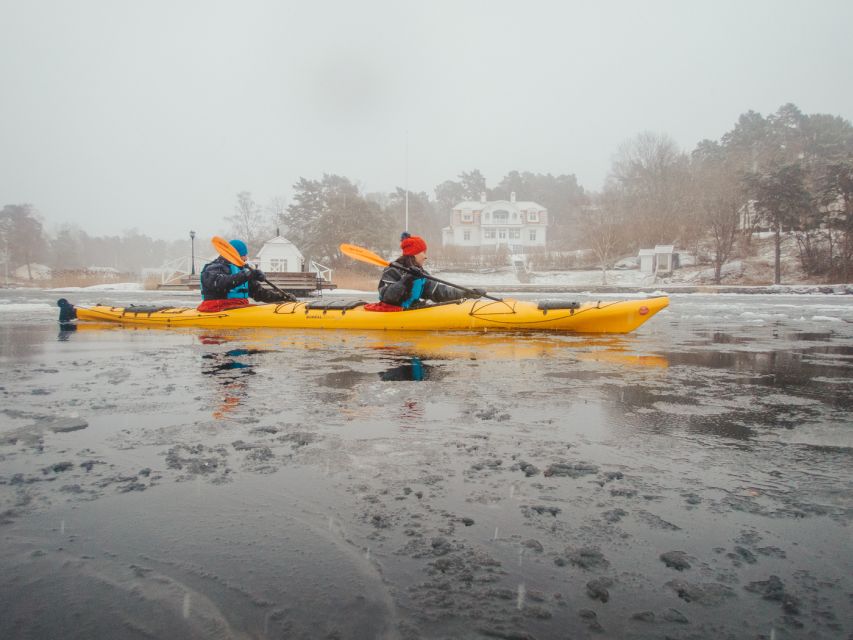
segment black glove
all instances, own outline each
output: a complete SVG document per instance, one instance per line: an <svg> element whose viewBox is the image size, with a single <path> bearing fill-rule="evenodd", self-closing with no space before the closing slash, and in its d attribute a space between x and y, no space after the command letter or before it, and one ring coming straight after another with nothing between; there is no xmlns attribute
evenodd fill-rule
<svg viewBox="0 0 853 640"><path fill-rule="evenodd" d="M266 277L264 273L259 269L251 269L250 280L261 282L266 281Z"/></svg>
<svg viewBox="0 0 853 640"><path fill-rule="evenodd" d="M487 294L486 290L479 288L472 288L467 291L472 294L473 294L477 297L483 297L487 295Z"/></svg>

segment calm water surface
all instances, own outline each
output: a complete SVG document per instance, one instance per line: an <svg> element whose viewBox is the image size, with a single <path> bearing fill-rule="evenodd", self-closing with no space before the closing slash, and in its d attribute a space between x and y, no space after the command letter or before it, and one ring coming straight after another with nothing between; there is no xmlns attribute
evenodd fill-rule
<svg viewBox="0 0 853 640"><path fill-rule="evenodd" d="M853 634L850 521L853 513L853 299L848 296L674 296L668 309L628 336L336 333L323 331L160 329L80 326L76 331L59 331L54 301L62 295L79 304L149 302L192 304L192 297L144 292L44 292L32 290L0 293L0 638L568 638L846 638Z"/></svg>

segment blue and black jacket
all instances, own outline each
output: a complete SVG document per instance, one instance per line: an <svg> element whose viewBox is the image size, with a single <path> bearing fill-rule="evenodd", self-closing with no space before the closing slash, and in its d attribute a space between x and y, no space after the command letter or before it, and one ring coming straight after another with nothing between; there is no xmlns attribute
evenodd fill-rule
<svg viewBox="0 0 853 640"><path fill-rule="evenodd" d="M250 270L237 267L221 256L203 267L200 276L201 295L204 300L218 300L250 297L259 302L280 302L285 300L284 296L277 292L261 286L260 282L250 279Z"/></svg>

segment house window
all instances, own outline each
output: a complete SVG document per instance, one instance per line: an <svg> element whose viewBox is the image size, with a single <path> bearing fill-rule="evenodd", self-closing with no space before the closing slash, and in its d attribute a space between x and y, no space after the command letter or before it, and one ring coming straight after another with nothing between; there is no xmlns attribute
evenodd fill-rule
<svg viewBox="0 0 853 640"><path fill-rule="evenodd" d="M465 230L463 233L463 240L468 241L470 241L471 237L471 233L470 230Z"/></svg>
<svg viewBox="0 0 853 640"><path fill-rule="evenodd" d="M498 210L494 212L494 223L505 223L509 220L509 215L508 211L504 210Z"/></svg>
<svg viewBox="0 0 853 640"><path fill-rule="evenodd" d="M537 237L537 235L536 230L530 230L529 235L529 240L532 241L536 241Z"/></svg>
<svg viewBox="0 0 853 640"><path fill-rule="evenodd" d="M270 271L278 273L288 271L287 258L270 258Z"/></svg>
<svg viewBox="0 0 853 640"><path fill-rule="evenodd" d="M491 213L487 212L485 214L485 220L488 221L490 220L490 214Z"/></svg>
<svg viewBox="0 0 853 640"><path fill-rule="evenodd" d="M519 229L510 229L509 232L509 238L512 239L520 239L521 235L521 230Z"/></svg>
<svg viewBox="0 0 853 640"><path fill-rule="evenodd" d="M527 216L529 222L538 222L539 220L539 212L537 211L530 211Z"/></svg>
<svg viewBox="0 0 853 640"><path fill-rule="evenodd" d="M507 235L507 230L502 228L503 229L499 229L499 239L503 240L506 239Z"/></svg>
<svg viewBox="0 0 853 640"><path fill-rule="evenodd" d="M470 222L473 220L473 216L471 212L469 211L462 213L462 214L461 218L463 222Z"/></svg>
<svg viewBox="0 0 853 640"><path fill-rule="evenodd" d="M496 234L495 230L493 229L486 229L484 232L484 237L487 239L494 239Z"/></svg>

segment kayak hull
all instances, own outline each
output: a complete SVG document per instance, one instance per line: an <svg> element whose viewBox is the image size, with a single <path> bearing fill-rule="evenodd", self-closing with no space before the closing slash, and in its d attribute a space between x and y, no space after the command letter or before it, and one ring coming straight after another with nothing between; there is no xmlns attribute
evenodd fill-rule
<svg viewBox="0 0 853 640"><path fill-rule="evenodd" d="M180 307L138 311L130 307L93 306L76 308L78 320L140 325L177 327L188 326L212 328L244 328L259 327L343 330L424 331L563 331L579 333L626 333L634 330L668 305L668 297L661 297L638 300L588 302L573 309L540 309L537 302L506 299L499 301L484 299L463 300L419 309L395 312L368 311L362 304L349 308L323 308L323 304L301 301L289 303L254 305L219 312L205 313L192 308Z"/></svg>

